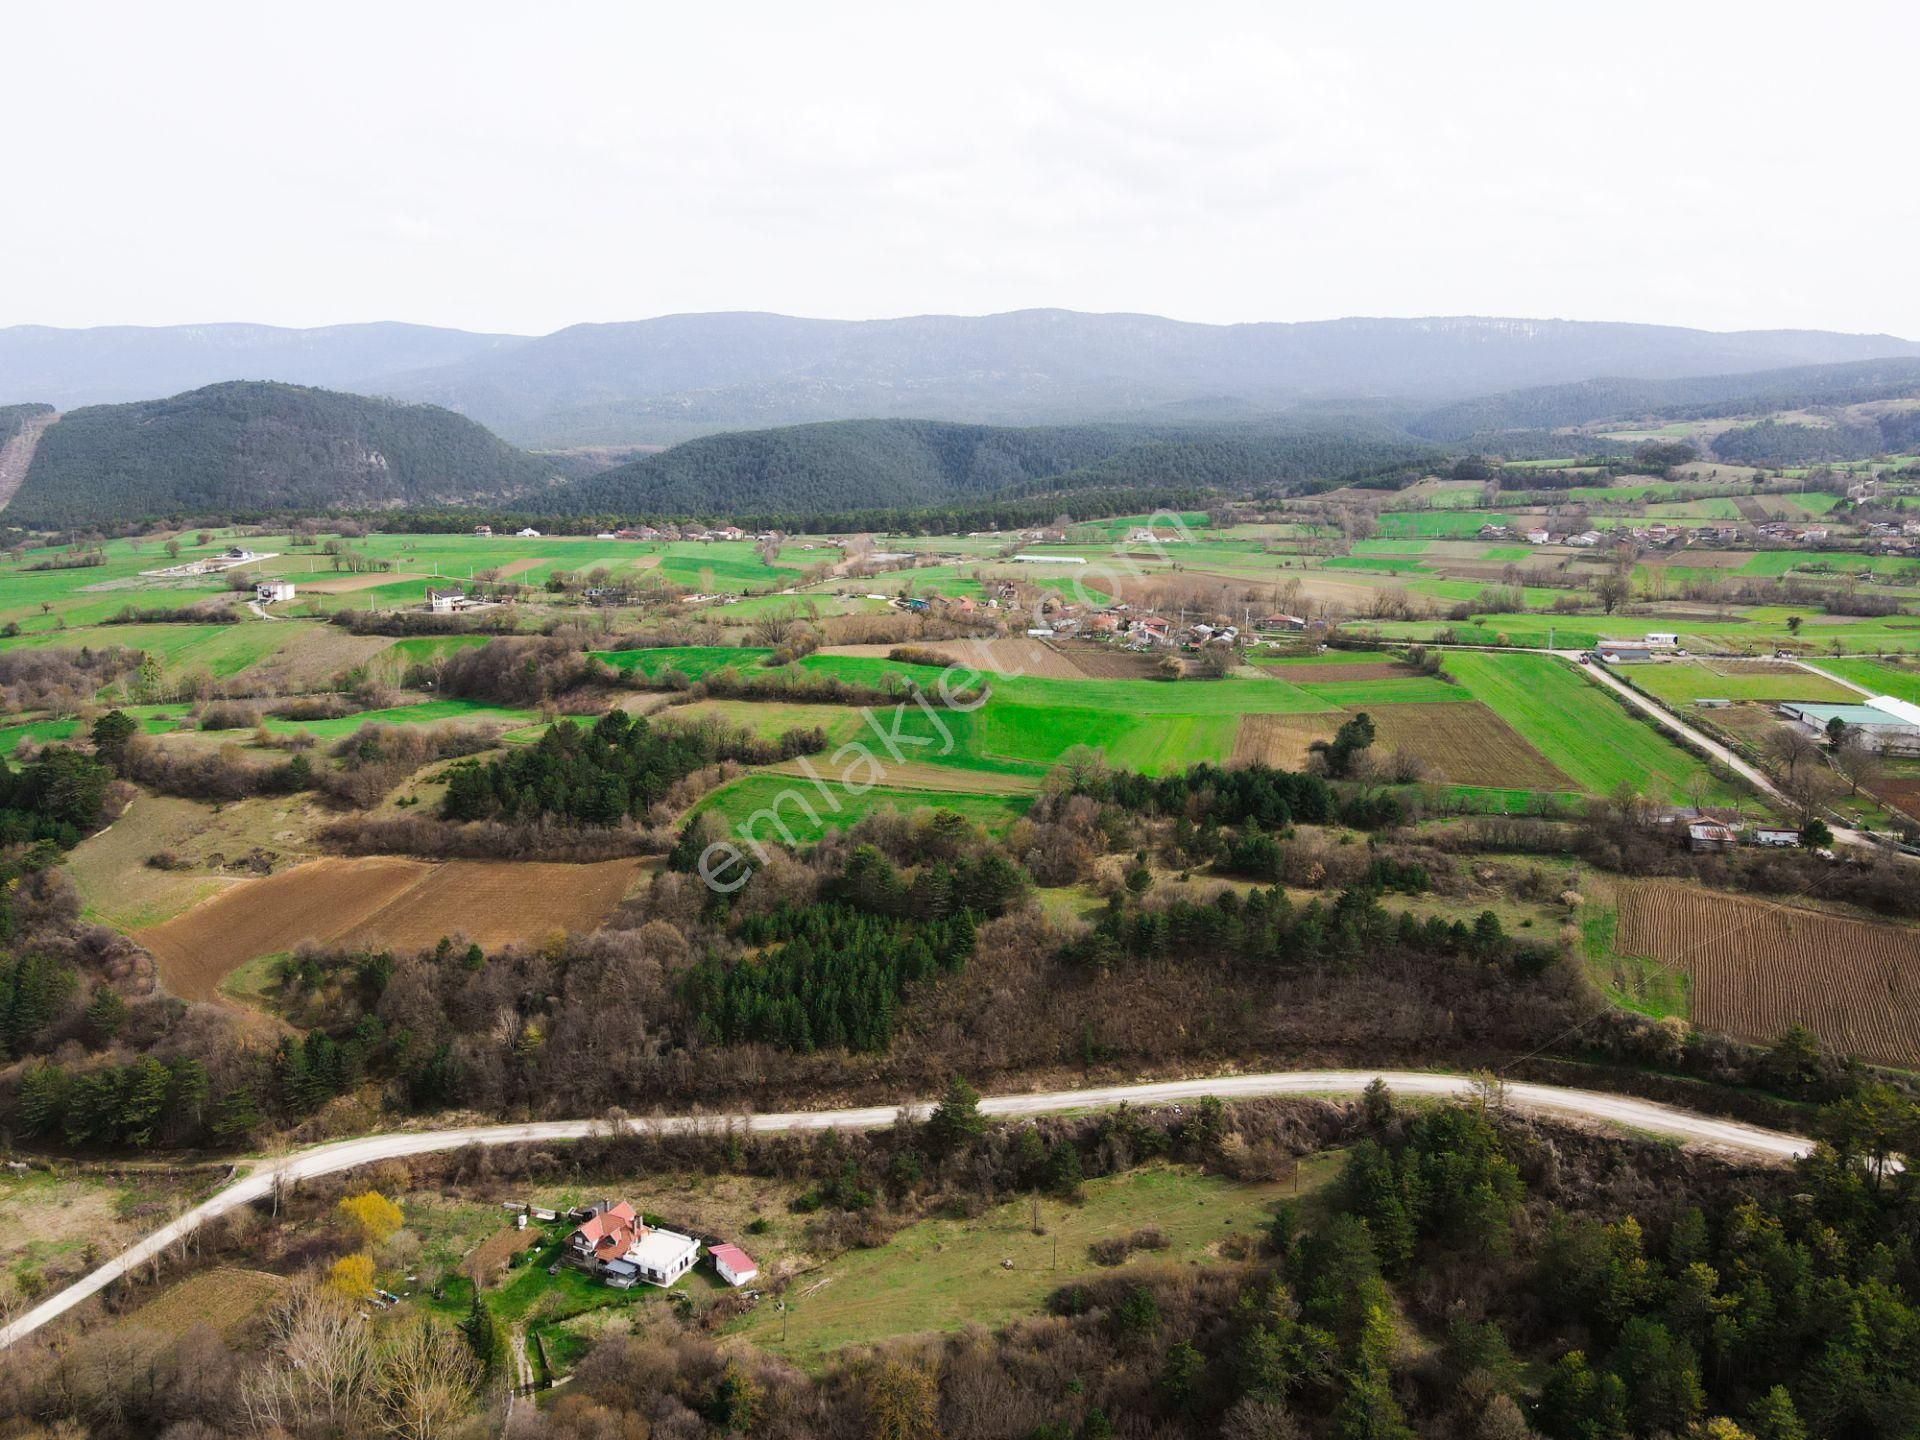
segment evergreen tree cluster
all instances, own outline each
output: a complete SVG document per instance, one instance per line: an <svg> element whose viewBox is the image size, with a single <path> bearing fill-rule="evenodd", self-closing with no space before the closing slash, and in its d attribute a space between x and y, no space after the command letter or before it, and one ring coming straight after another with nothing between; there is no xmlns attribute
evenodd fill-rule
<svg viewBox="0 0 1920 1440"><path fill-rule="evenodd" d="M206 1068L197 1060L181 1056L167 1062L149 1055L125 1064L108 1064L77 1072L50 1062L31 1066L22 1074L14 1108L14 1120L28 1137L56 1140L70 1146L129 1146L137 1148L194 1141L200 1138L209 1100Z"/></svg>
<svg viewBox="0 0 1920 1440"><path fill-rule="evenodd" d="M927 862L909 881L874 846L855 846L841 875L829 883L820 902L798 907L784 903L769 913L742 918L734 933L744 945L772 948L761 958L728 964L710 956L689 974L684 991L696 1025L710 1041L725 1044L758 1042L805 1052L842 1048L858 1052L883 1052L890 1043L897 1006L908 985L959 969L972 954L977 919L1001 914L1028 888L1025 874L996 852Z"/></svg>
<svg viewBox="0 0 1920 1440"><path fill-rule="evenodd" d="M714 1044L763 1043L807 1053L822 1049L880 1053L890 1044L896 1006L908 985L958 969L972 953L975 923L967 910L919 923L870 913L845 902L831 902L775 912L762 924L743 928L743 938L776 946L764 958L726 965L708 958L686 980L689 1003L701 1032Z"/></svg>
<svg viewBox="0 0 1920 1440"><path fill-rule="evenodd" d="M1316 899L1299 906L1278 886L1241 895L1229 890L1204 903L1180 899L1154 906L1130 906L1115 899L1086 935L1065 946L1062 958L1103 969L1129 960L1203 957L1260 967L1329 965L1354 966L1388 948L1510 966L1521 975L1536 974L1551 962L1552 951L1512 940L1493 911L1483 911L1472 925L1431 916L1423 922L1407 910L1396 914L1379 905L1378 890L1358 886L1342 892L1329 907Z"/></svg>
<svg viewBox="0 0 1920 1440"><path fill-rule="evenodd" d="M1497 1131L1480 1109L1457 1106L1419 1115L1389 1145L1367 1140L1356 1146L1341 1177L1342 1199L1347 1209L1365 1221L1383 1270L1393 1276L1406 1275L1419 1245L1425 1244L1471 1255L1492 1256L1507 1253L1512 1219L1526 1192L1519 1170L1507 1156Z"/></svg>
<svg viewBox="0 0 1920 1440"><path fill-rule="evenodd" d="M723 759L762 764L825 747L819 732L797 732L790 745L769 745L746 734L717 727L660 727L616 708L587 728L568 720L551 727L539 741L488 763L468 762L451 767L442 814L452 821L551 819L582 826L611 826L645 812L665 797L673 783Z"/></svg>
<svg viewBox="0 0 1920 1440"><path fill-rule="evenodd" d="M1321 824L1337 818L1334 793L1322 777L1280 770L1258 762L1241 767L1229 768L1203 763L1176 774L1153 776L1122 770L1093 770L1075 780L1072 790L1138 813L1185 817L1197 824L1209 822L1217 826L1253 823L1270 830L1296 823Z"/></svg>
<svg viewBox="0 0 1920 1440"><path fill-rule="evenodd" d="M70 848L100 823L112 772L98 761L66 746L49 747L18 769L0 756L0 845L27 844L49 840L61 849Z"/></svg>
<svg viewBox="0 0 1920 1440"><path fill-rule="evenodd" d="M1816 426L1771 418L1720 432L1712 441L1715 456L1728 463L1767 466L1799 466L1860 460L1909 450L1920 438L1920 420L1909 410L1872 420Z"/></svg>
<svg viewBox="0 0 1920 1440"><path fill-rule="evenodd" d="M16 955L0 954L0 1062L44 1049L42 1042L52 1024L64 1014L76 987L76 977L71 967L34 951Z"/></svg>

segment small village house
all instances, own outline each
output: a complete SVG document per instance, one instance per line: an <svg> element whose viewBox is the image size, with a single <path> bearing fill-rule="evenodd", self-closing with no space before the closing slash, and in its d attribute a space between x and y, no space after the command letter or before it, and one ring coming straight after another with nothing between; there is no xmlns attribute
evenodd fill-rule
<svg viewBox="0 0 1920 1440"><path fill-rule="evenodd" d="M737 1287L747 1284L759 1275L757 1263L740 1248L727 1242L710 1248L716 1271L722 1280L730 1286Z"/></svg>
<svg viewBox="0 0 1920 1440"><path fill-rule="evenodd" d="M296 588L293 582L282 580L264 580L256 583L256 601L261 604L267 604L290 601L295 598Z"/></svg>
<svg viewBox="0 0 1920 1440"><path fill-rule="evenodd" d="M458 588L438 589L429 586L426 591L427 608L431 613L444 614L455 613L468 607L469 602L464 590Z"/></svg>
<svg viewBox="0 0 1920 1440"><path fill-rule="evenodd" d="M565 1242L565 1257L569 1262L620 1289L642 1282L662 1287L670 1286L694 1266L700 1247L692 1237L643 1222L628 1202L602 1202L593 1207Z"/></svg>

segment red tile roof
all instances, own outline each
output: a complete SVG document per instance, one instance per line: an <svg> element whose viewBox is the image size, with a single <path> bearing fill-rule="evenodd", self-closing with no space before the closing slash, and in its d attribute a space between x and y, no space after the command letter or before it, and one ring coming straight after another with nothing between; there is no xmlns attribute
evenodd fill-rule
<svg viewBox="0 0 1920 1440"><path fill-rule="evenodd" d="M597 1260L608 1261L621 1259L644 1231L629 1203L621 1202L586 1221L574 1231L570 1239L576 1247L588 1250Z"/></svg>
<svg viewBox="0 0 1920 1440"><path fill-rule="evenodd" d="M717 1262L725 1264L727 1268L737 1274L752 1270L757 1270L757 1265L743 1250L733 1244L722 1244L711 1247L710 1253Z"/></svg>

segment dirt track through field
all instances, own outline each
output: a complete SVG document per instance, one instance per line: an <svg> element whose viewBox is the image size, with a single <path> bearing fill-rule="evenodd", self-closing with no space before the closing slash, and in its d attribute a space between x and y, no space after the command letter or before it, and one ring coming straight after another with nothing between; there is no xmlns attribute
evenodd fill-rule
<svg viewBox="0 0 1920 1440"><path fill-rule="evenodd" d="M1789 1025L1802 1024L1838 1051L1884 1063L1909 1066L1920 1062L1920 930L1692 888L1669 882L1633 882L1621 888L1616 950L1623 955L1649 957L1675 965L1692 977L1691 1016L1696 1023L1757 1043L1772 1043Z"/></svg>
<svg viewBox="0 0 1920 1440"><path fill-rule="evenodd" d="M434 945L442 936L463 935L485 947L542 937L556 929L588 929L605 918L640 872L639 861L619 860L586 865L498 861L434 862L396 857L322 858L261 879L241 882L165 922L133 933L133 938L153 953L166 988L186 1000L216 1000L220 981L253 958L288 952L304 941L414 949Z"/></svg>
<svg viewBox="0 0 1920 1440"><path fill-rule="evenodd" d="M322 573L315 579L294 571L289 577L296 584L296 593L301 590L324 594L345 594L397 583L424 582L427 577L422 573L367 572L356 574L340 574Z"/></svg>
<svg viewBox="0 0 1920 1440"><path fill-rule="evenodd" d="M984 770L961 769L928 763L902 762L885 764L882 788L940 793L1025 795L1038 793L1043 782L1037 777L996 773ZM758 773L798 777L804 781L801 794L809 794L810 779L798 760L767 766ZM815 762L814 773L830 784L835 783L838 773L830 766Z"/></svg>

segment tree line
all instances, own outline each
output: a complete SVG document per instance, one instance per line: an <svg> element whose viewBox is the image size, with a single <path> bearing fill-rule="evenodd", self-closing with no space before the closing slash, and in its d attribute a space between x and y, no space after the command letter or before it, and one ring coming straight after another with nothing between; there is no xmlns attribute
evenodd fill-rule
<svg viewBox="0 0 1920 1440"><path fill-rule="evenodd" d="M489 762L466 761L450 768L441 814L452 821L552 819L583 826L611 826L641 815L665 798L674 783L704 767L726 760L760 765L825 748L825 736L819 729L791 731L778 742L763 741L744 730L711 725L681 727L658 725L615 708L586 728L569 719L551 726L538 741Z"/></svg>

